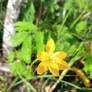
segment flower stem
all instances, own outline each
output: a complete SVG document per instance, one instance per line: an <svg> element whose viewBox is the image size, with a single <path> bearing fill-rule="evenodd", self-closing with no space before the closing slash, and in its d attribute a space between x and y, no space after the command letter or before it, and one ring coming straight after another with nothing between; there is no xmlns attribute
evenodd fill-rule
<svg viewBox="0 0 92 92"><path fill-rule="evenodd" d="M35 64L38 60L39 59L35 59L31 64L30 69L32 73L32 69L34 63Z"/></svg>

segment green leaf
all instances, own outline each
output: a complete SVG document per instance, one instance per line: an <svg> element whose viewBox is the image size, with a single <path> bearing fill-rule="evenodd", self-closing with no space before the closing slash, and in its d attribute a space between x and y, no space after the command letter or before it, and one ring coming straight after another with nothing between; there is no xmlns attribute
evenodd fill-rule
<svg viewBox="0 0 92 92"><path fill-rule="evenodd" d="M51 30L47 29L45 29L44 32L44 38L45 38L44 42L46 45L47 41L51 38Z"/></svg>
<svg viewBox="0 0 92 92"><path fill-rule="evenodd" d="M81 10L83 8L83 4L82 0L77 0L77 2L76 2Z"/></svg>
<svg viewBox="0 0 92 92"><path fill-rule="evenodd" d="M68 10L72 8L73 8L73 3L72 2L74 1L70 0L67 0L64 5L64 8Z"/></svg>
<svg viewBox="0 0 92 92"><path fill-rule="evenodd" d="M88 57L85 61L85 62L83 70L88 74L90 74L91 78L92 76L92 56Z"/></svg>
<svg viewBox="0 0 92 92"><path fill-rule="evenodd" d="M79 22L76 26L76 30L77 32L87 29L87 21L83 21Z"/></svg>
<svg viewBox="0 0 92 92"><path fill-rule="evenodd" d="M32 44L31 40L31 36L27 36L22 45L21 51L16 51L16 55L20 60L25 62L26 64L30 64L31 62L31 48L32 50L31 46Z"/></svg>
<svg viewBox="0 0 92 92"><path fill-rule="evenodd" d="M27 33L25 32L21 32L17 33L13 36L12 37L10 41L12 42L14 47L18 47L17 46L21 45L21 44L27 36Z"/></svg>
<svg viewBox="0 0 92 92"><path fill-rule="evenodd" d="M28 69L26 69L23 74L25 78L30 79L32 76L31 71Z"/></svg>
<svg viewBox="0 0 92 92"><path fill-rule="evenodd" d="M64 41L62 44L62 47L61 47L63 51L67 52L69 49L71 45L68 41Z"/></svg>
<svg viewBox="0 0 92 92"><path fill-rule="evenodd" d="M31 44L32 46L31 36L30 36L26 37L26 38L23 43L21 51L22 52L23 60L25 63L29 64L31 61Z"/></svg>
<svg viewBox="0 0 92 92"><path fill-rule="evenodd" d="M34 4L30 1L29 0L27 6L26 4L27 7L25 12L23 12L22 16L24 13L23 20L23 21L27 21L31 23L33 23L35 19L35 8Z"/></svg>
<svg viewBox="0 0 92 92"><path fill-rule="evenodd" d="M61 46L62 50L66 52L70 55L73 55L76 49L76 43L75 45L71 44L69 43L71 42L65 41L61 44Z"/></svg>
<svg viewBox="0 0 92 92"><path fill-rule="evenodd" d="M26 68L25 67L21 62L16 62L16 61L12 64L11 68L11 72L15 75L13 76L18 76L16 75L21 74L22 75Z"/></svg>
<svg viewBox="0 0 92 92"><path fill-rule="evenodd" d="M89 2L85 0L77 0L76 2L81 10L83 8L88 8L89 6Z"/></svg>
<svg viewBox="0 0 92 92"><path fill-rule="evenodd" d="M73 38L73 36L69 33L66 31L61 31L60 37L62 37L62 40L68 40Z"/></svg>
<svg viewBox="0 0 92 92"><path fill-rule="evenodd" d="M35 17L35 8L33 3L31 2L29 10L30 14L29 16L31 21L32 24L35 18L34 15Z"/></svg>
<svg viewBox="0 0 92 92"><path fill-rule="evenodd" d="M15 56L15 52L11 52L8 56L8 58L7 58L9 63L12 63L14 60Z"/></svg>
<svg viewBox="0 0 92 92"><path fill-rule="evenodd" d="M60 40L57 40L56 43L56 49L54 50L59 51L61 50L61 44Z"/></svg>
<svg viewBox="0 0 92 92"><path fill-rule="evenodd" d="M44 37L43 33L39 31L39 32L36 33L35 38L36 45L37 53L44 51L45 47L44 49L45 45L44 47Z"/></svg>
<svg viewBox="0 0 92 92"><path fill-rule="evenodd" d="M24 60L23 57L23 55L21 51L16 51L16 55L18 59L23 60Z"/></svg>
<svg viewBox="0 0 92 92"><path fill-rule="evenodd" d="M88 74L90 74L91 78L92 76L92 56L90 54L90 49L88 48L85 53L83 58L85 62L83 70Z"/></svg>
<svg viewBox="0 0 92 92"><path fill-rule="evenodd" d="M84 37L86 35L87 25L87 21L82 21L77 24L75 29L77 34L80 36Z"/></svg>
<svg viewBox="0 0 92 92"><path fill-rule="evenodd" d="M57 30L58 36L61 36L59 37L63 40L68 40L73 38L72 34L70 34L67 30L69 29L65 26L62 27L62 25L56 25L55 29Z"/></svg>
<svg viewBox="0 0 92 92"><path fill-rule="evenodd" d="M12 72L14 76L19 76L20 75L25 77L26 78L30 78L32 76L30 70L27 69L25 65L20 62L16 62L16 61L12 64L11 68L11 72Z"/></svg>
<svg viewBox="0 0 92 92"><path fill-rule="evenodd" d="M71 55L72 56L76 50L76 45L71 45L68 51L69 55Z"/></svg>
<svg viewBox="0 0 92 92"><path fill-rule="evenodd" d="M20 31L19 32L21 31L34 32L37 30L37 26L29 22L17 22L16 25L16 31Z"/></svg>

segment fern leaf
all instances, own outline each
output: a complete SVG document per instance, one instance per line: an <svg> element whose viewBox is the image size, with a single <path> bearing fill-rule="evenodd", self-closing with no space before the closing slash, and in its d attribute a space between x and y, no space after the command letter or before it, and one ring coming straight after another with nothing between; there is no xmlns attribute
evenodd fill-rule
<svg viewBox="0 0 92 92"><path fill-rule="evenodd" d="M12 42L14 47L16 47L20 45L21 45L21 44L24 40L26 38L27 34L26 32L18 32L20 33L16 33L13 37L12 35L11 42Z"/></svg>
<svg viewBox="0 0 92 92"><path fill-rule="evenodd" d="M12 63L14 61L15 53L16 52L12 52L8 55L8 59L7 57L9 63Z"/></svg>
<svg viewBox="0 0 92 92"><path fill-rule="evenodd" d="M31 36L30 36L26 37L26 38L23 43L21 51L22 51L22 54L24 62L28 64L31 62L31 42L32 44L31 40Z"/></svg>
<svg viewBox="0 0 92 92"><path fill-rule="evenodd" d="M21 31L34 32L37 30L37 26L29 22L17 22L16 25L16 31L20 31L19 32Z"/></svg>
<svg viewBox="0 0 92 92"><path fill-rule="evenodd" d="M23 21L28 21L32 23L34 22L35 18L35 8L33 3L29 1L28 3L30 3L26 5L28 6L25 12L23 17Z"/></svg>
<svg viewBox="0 0 92 92"><path fill-rule="evenodd" d="M28 79L32 76L30 70L27 69L25 65L20 62L14 62L11 67L11 71L14 75L15 76L19 76L19 75L23 76ZM17 69L16 67L17 65Z"/></svg>
<svg viewBox="0 0 92 92"><path fill-rule="evenodd" d="M37 53L44 51L44 46L45 48L44 44L44 40L43 42L44 39L44 37L42 33L43 32L37 32L35 37L36 45Z"/></svg>

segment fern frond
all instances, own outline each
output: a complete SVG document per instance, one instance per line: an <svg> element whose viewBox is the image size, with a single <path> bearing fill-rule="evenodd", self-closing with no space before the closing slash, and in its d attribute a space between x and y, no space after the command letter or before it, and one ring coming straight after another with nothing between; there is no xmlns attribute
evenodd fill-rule
<svg viewBox="0 0 92 92"><path fill-rule="evenodd" d="M17 22L16 25L16 31L20 32L21 31L34 32L37 30L37 26L29 22Z"/></svg>
<svg viewBox="0 0 92 92"><path fill-rule="evenodd" d="M45 46L44 45L44 34L43 36L42 32L37 32L35 36L35 40L36 44L37 53L44 51L45 47L44 49Z"/></svg>
<svg viewBox="0 0 92 92"><path fill-rule="evenodd" d="M27 36L27 32L20 32L18 33L17 33L13 36L12 37L10 41L12 42L14 47L16 47L20 45L21 45L21 44Z"/></svg>

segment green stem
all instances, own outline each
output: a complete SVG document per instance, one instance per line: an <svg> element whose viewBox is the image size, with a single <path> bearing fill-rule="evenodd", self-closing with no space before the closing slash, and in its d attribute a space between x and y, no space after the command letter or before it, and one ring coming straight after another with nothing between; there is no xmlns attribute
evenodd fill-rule
<svg viewBox="0 0 92 92"><path fill-rule="evenodd" d="M26 80L28 81L33 79L46 78L53 78L55 76L51 75L42 75L38 76L34 76L29 79ZM18 85L24 82L21 80L19 81L15 84L14 83L13 87Z"/></svg>
<svg viewBox="0 0 92 92"><path fill-rule="evenodd" d="M61 82L65 83L77 89L82 90L82 88L69 82L65 81L62 80Z"/></svg>
<svg viewBox="0 0 92 92"><path fill-rule="evenodd" d="M67 14L63 21L61 26L63 27L65 23L71 12L71 9Z"/></svg>
<svg viewBox="0 0 92 92"><path fill-rule="evenodd" d="M88 9L84 9L83 11L77 18L73 23L72 25L71 23L70 30L71 30L80 19L86 12L87 10Z"/></svg>
<svg viewBox="0 0 92 92"><path fill-rule="evenodd" d="M45 88L49 80L49 78L43 83L42 87L41 92L44 92L44 88Z"/></svg>
<svg viewBox="0 0 92 92"><path fill-rule="evenodd" d="M33 64L35 64L38 60L39 59L35 59L31 64L30 68L32 71Z"/></svg>
<svg viewBox="0 0 92 92"><path fill-rule="evenodd" d="M8 91L12 90L10 89L13 88L15 86L18 79L18 77L16 77L11 84L7 90Z"/></svg>

